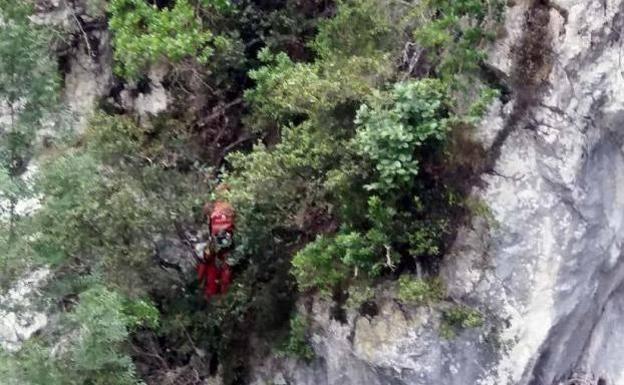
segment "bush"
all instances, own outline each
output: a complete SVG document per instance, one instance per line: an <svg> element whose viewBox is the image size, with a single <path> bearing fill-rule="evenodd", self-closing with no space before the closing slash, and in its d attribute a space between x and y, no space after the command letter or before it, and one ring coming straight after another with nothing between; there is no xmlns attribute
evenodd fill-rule
<svg viewBox="0 0 624 385"><path fill-rule="evenodd" d="M323 236L319 236L316 240L306 245L304 249L295 254L292 261L293 273L297 281L299 290L304 291L314 288L318 288L326 295L330 294L334 286L346 278L347 274L344 266L340 262L340 258L339 251L333 239Z"/></svg>
<svg viewBox="0 0 624 385"><path fill-rule="evenodd" d="M158 9L144 0L112 0L109 6L110 18L109 22L110 28L114 34L113 41L115 57L117 62L116 71L119 75L132 79L142 74L150 64L165 60L176 62L188 57L196 57L200 63L206 63L214 49L208 45L213 39L213 34L204 28L189 0L177 0L171 8Z"/></svg>
<svg viewBox="0 0 624 385"><path fill-rule="evenodd" d="M128 337L128 327L129 321L123 311L123 301L119 295L104 288L95 286L80 295L80 302L74 312L70 314L70 319L74 326L79 332L76 339L72 342L69 352L71 371L83 379L82 383L90 381L97 383L133 384L138 383L130 357L120 352L120 346Z"/></svg>
<svg viewBox="0 0 624 385"><path fill-rule="evenodd" d="M238 216L237 229L237 253L241 255L252 256L256 261L276 244L283 244L305 231L305 215L314 208L321 210L325 207L325 197L324 180L326 171L334 167L340 143L332 142L329 136L321 132L315 132L307 123L289 128L284 128L282 141L271 149L259 143L250 154L235 153L227 158L233 168L224 178L230 188L228 198L237 209Z"/></svg>
<svg viewBox="0 0 624 385"><path fill-rule="evenodd" d="M50 157L42 162L40 174L35 185L36 191L42 195L41 207L32 218L31 228L38 236L25 239L44 262L64 266L70 265L79 270L85 268L103 275L106 280L125 293L141 296L153 286L152 275L162 276L163 272L154 262L155 246L153 242L158 235L174 233L181 225L193 223L210 189L209 178L200 167L189 173L180 172L165 162L174 149L168 147L178 139L172 134L165 145L151 146L150 140L159 134L140 129L129 119L98 116L87 131L82 147L64 147L60 155Z"/></svg>
<svg viewBox="0 0 624 385"><path fill-rule="evenodd" d="M442 321L440 332L444 338L453 338L459 330L470 328L476 328L482 326L484 323L484 318L482 313L475 309L465 306L455 306L443 312Z"/></svg>
<svg viewBox="0 0 624 385"><path fill-rule="evenodd" d="M436 63L439 74L452 85L459 85L462 80L461 76L473 76L478 72L479 66L486 58L483 42L494 39L494 29L502 16L505 6L503 0L468 0L464 1L444 0L426 0L424 4L425 15L432 19L415 29L414 34L416 39L429 53L430 58Z"/></svg>
<svg viewBox="0 0 624 385"><path fill-rule="evenodd" d="M297 314L291 318L290 325L290 330L288 338L286 342L279 350L284 355L306 361L310 361L315 358L315 353L308 341L307 335L309 326L307 321L299 314Z"/></svg>
<svg viewBox="0 0 624 385"><path fill-rule="evenodd" d="M445 292L444 286L440 278L422 279L414 279L410 276L402 275L399 280L399 286L397 296L399 300L405 303L415 303L421 305L429 304L440 301L444 298Z"/></svg>
<svg viewBox="0 0 624 385"><path fill-rule="evenodd" d="M377 174L374 182L367 185L367 189L387 193L393 190L400 190L410 186L419 172L418 149L429 142L441 142L450 128L448 123L449 103L444 84L434 78L395 84L391 97L391 102L384 106L383 102L372 108L364 104L358 111L356 122L359 126L354 140L360 156L371 161Z"/></svg>
<svg viewBox="0 0 624 385"><path fill-rule="evenodd" d="M389 2L374 0L338 0L336 16L322 21L319 26L319 31L312 45L319 56L327 60L333 60L337 57L347 57L351 56L366 57L373 57L393 50L401 44L396 35L400 32L392 14L396 6L393 2Z"/></svg>
<svg viewBox="0 0 624 385"><path fill-rule="evenodd" d="M249 75L256 83L254 88L246 91L245 97L253 109L248 122L257 132L307 120L319 130L325 130L335 136L340 136L353 127L354 108L367 98L393 76L393 64L391 55L402 44L395 37L402 32L394 21L394 5L384 4L376 0L353 1L345 0L338 3L335 16L319 23L317 36L311 45L317 56L314 62L295 62L285 53L273 53L268 48L260 51L259 58L264 65L258 69L250 71Z"/></svg>
<svg viewBox="0 0 624 385"><path fill-rule="evenodd" d="M311 63L295 63L284 53L272 54L267 50L262 50L258 56L265 65L248 73L256 83L256 88L245 91L245 99L251 104L253 113L249 119L249 123L256 131L260 132L284 125L301 122L306 119L318 129L324 129L328 131L337 130L341 132L346 129L336 122L344 123L344 112L340 107L367 98L384 77L389 76L387 68L389 64L387 57L334 57L330 60L322 60ZM351 119L353 115L349 114L347 118Z"/></svg>
<svg viewBox="0 0 624 385"><path fill-rule="evenodd" d="M360 308L364 304L375 299L376 292L374 287L371 287L370 283L365 280L349 285L348 292L348 296L347 300L345 304L346 308L351 310Z"/></svg>
<svg viewBox="0 0 624 385"><path fill-rule="evenodd" d="M138 325L148 324L157 320L158 312L150 305L146 303L141 304L142 311L136 312L136 306L127 307L122 296L100 285L95 285L80 294L79 302L75 309L65 317L61 329L54 331L63 335L57 344L42 338L30 340L20 351L14 354L0 354L0 373L5 384L52 384L137 385L142 383L138 378L131 358L126 350L130 329Z"/></svg>
<svg viewBox="0 0 624 385"><path fill-rule="evenodd" d="M382 100L372 109L365 105L359 110L356 122L359 126L350 146L345 150L356 149L355 157L367 159L374 171L363 178L369 181L365 187L377 195L368 195L364 192L353 199L367 199L366 215L362 218L360 213L342 218L345 223L342 231L332 237L323 236L297 254L293 260L294 273L302 290L317 286L326 292L341 280L348 277L345 273L350 270L371 277L378 275L384 266L392 267L400 257L396 251L402 248L400 243L408 243L414 256L426 253L437 254L439 240L444 233L441 229L443 222L424 226L416 221L410 207L402 206L406 196L417 188L419 149L426 145L435 148L437 144L443 141L449 128L449 107L444 85L433 78L395 85L389 101ZM337 178L348 184L356 181L353 175L339 175L351 169L348 165L343 171L339 168L328 176L329 186L337 187ZM355 189L347 187L342 189L351 193ZM402 241L405 233L408 239ZM346 200L345 206L352 204ZM340 274L331 274L337 270Z"/></svg>
<svg viewBox="0 0 624 385"><path fill-rule="evenodd" d="M52 32L48 26L42 26L30 20L33 2L0 0L0 16L2 20L0 24L0 97L4 119L0 119L0 247L3 251L0 257L0 286L8 286L11 277L17 275L30 261L31 251L19 240L30 235L27 218L17 210L18 202L26 202L34 196L29 184L23 176L27 169L28 162L36 151L38 140L37 131L44 127L44 122L49 123L55 122L58 97L59 76L56 72L56 63L50 50Z"/></svg>

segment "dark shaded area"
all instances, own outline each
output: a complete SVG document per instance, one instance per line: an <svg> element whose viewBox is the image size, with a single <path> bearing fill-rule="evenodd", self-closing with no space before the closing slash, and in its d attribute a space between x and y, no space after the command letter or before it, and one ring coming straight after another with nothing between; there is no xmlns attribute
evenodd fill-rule
<svg viewBox="0 0 624 385"><path fill-rule="evenodd" d="M361 304L359 310L359 314L367 317L372 318L378 315L379 313L379 308L377 304L374 300L370 300Z"/></svg>
<svg viewBox="0 0 624 385"><path fill-rule="evenodd" d="M146 0L147 3L154 5L159 9L168 8L174 5L175 4L175 0Z"/></svg>
<svg viewBox="0 0 624 385"><path fill-rule="evenodd" d="M334 291L332 298L332 305L330 309L330 314L331 318L343 324L347 324L348 323L346 310L344 306L348 297L348 293L345 288L337 287Z"/></svg>
<svg viewBox="0 0 624 385"><path fill-rule="evenodd" d="M517 46L513 48L514 62L513 66L515 70L510 80L515 105L513 110L505 122L503 130L498 134L493 143L484 166L483 172L491 172L497 160L500 156L501 147L513 131L518 128L529 128L524 119L527 111L539 102L538 95L547 84L548 76L552 68L551 36L549 26L551 6L549 0L534 0L525 16L525 32Z"/></svg>

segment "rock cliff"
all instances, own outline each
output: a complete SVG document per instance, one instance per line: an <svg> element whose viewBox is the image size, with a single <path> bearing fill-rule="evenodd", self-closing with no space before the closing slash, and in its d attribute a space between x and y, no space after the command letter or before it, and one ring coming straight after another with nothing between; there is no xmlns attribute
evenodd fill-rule
<svg viewBox="0 0 624 385"><path fill-rule="evenodd" d="M383 292L376 297L373 313L349 309L341 320L334 317L331 303L319 298L298 305L309 315L316 359L310 363L270 356L258 349L251 361L251 378L254 385L426 385L497 385L624 384L624 272L623 251L624 231L624 75L622 39L624 28L624 0L516 0L508 9L500 40L490 49L489 68L510 91L509 101L494 104L475 135L490 154L473 194L490 208L492 219L477 217L460 231L440 270L448 289L448 301L429 307L403 306ZM110 43L106 26L75 3L52 2L42 11L41 22L60 24L73 31L74 40L59 49L64 71L64 97L81 122L102 99L115 108L134 110L144 117L166 109L168 98L159 69L152 70L150 91L114 84ZM486 316L484 326L462 331L452 338L441 337L442 310L449 302L464 303L479 309ZM3 313L0 339L10 348L45 324L45 317L35 314L34 322L18 330L20 313Z"/></svg>
<svg viewBox="0 0 624 385"><path fill-rule="evenodd" d="M443 339L436 330L441 319L438 309L405 308L388 299L378 301L379 313L373 317L349 311L345 324L331 318L328 305L316 300L312 310L314 348L319 358L310 365L272 358L257 364L254 375L256 384L458 384L501 385L624 384L624 365L620 359L624 345L624 266L622 255L624 208L624 135L624 69L622 65L622 33L624 25L624 2L617 0L593 1L560 0L552 1L517 1L507 9L504 36L491 50L489 63L511 90L511 101L493 106L476 135L489 150L490 162L473 193L491 208L495 225L478 218L461 230L451 252L445 259L442 271L451 298L477 307L487 315L486 325L475 330L466 330L453 339Z"/></svg>

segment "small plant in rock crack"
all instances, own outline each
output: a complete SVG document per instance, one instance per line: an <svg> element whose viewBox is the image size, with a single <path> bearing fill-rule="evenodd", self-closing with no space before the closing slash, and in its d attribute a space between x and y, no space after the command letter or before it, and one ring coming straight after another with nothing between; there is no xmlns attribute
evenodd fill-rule
<svg viewBox="0 0 624 385"><path fill-rule="evenodd" d="M280 354L290 357L299 359L310 362L315 356L314 350L313 350L308 341L308 335L309 323L301 314L297 314L291 318L290 325L290 333L285 343L278 349Z"/></svg>
<svg viewBox="0 0 624 385"><path fill-rule="evenodd" d="M475 328L483 326L485 320L483 314L477 310L463 305L455 306L443 312L441 325L440 328L440 333L444 338L449 339L455 337L458 331L470 328Z"/></svg>
<svg viewBox="0 0 624 385"><path fill-rule="evenodd" d="M358 309L364 304L370 301L373 301L375 297L375 289L363 283L353 284L348 288L348 297L345 304L347 309Z"/></svg>
<svg viewBox="0 0 624 385"><path fill-rule="evenodd" d="M408 303L415 303L421 305L428 304L442 300L444 296L444 286L442 282L439 278L425 279L414 279L409 276L404 275L399 280L399 284L397 297L401 302Z"/></svg>

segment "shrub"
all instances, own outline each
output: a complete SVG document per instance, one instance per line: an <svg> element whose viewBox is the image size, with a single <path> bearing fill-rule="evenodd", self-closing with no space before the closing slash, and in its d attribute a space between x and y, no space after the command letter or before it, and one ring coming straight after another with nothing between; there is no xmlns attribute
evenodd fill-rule
<svg viewBox="0 0 624 385"><path fill-rule="evenodd" d="M256 70L250 71L249 76L256 81L256 88L245 91L245 97L254 107L256 115L273 123L286 124L294 117L299 114L312 114L316 111L327 110L330 105L335 103L329 95L336 95L340 90L340 84L319 74L316 66L302 63L293 63L285 53L273 55L266 48L259 53L259 58L265 65Z"/></svg>
<svg viewBox="0 0 624 385"><path fill-rule="evenodd" d="M69 354L73 371L85 381L91 380L97 383L113 382L119 384L134 384L138 382L134 373L134 369L130 357L120 352L120 344L123 344L128 336L128 320L123 311L123 301L119 295L104 288L95 286L80 295L80 302L74 312L70 314L70 319L79 332L76 339L72 342Z"/></svg>
<svg viewBox="0 0 624 385"><path fill-rule="evenodd" d="M228 198L237 209L238 216L237 229L237 253L258 258L269 249L273 249L272 244L284 244L305 230L304 215L313 208L323 209L325 205L325 197L324 180L326 171L334 167L340 143L332 142L331 137L322 132L316 132L307 123L297 126L283 129L282 141L271 148L261 144L256 145L253 151L247 154L235 153L227 158L233 168L224 178L230 187Z"/></svg>
<svg viewBox="0 0 624 385"><path fill-rule="evenodd" d="M473 76L486 57L483 42L493 39L496 22L501 19L505 4L503 0L468 0L464 1L444 0L428 0L423 3L423 9L426 17L430 17L431 21L424 23L414 30L414 35L416 39L429 53L430 58L436 62L439 74L448 81L450 85L459 85L463 76Z"/></svg>
<svg viewBox="0 0 624 385"><path fill-rule="evenodd" d="M291 318L289 335L285 344L280 349L281 353L287 356L297 358L306 361L311 361L315 356L314 351L310 345L307 336L309 325L302 315L297 314Z"/></svg>
<svg viewBox="0 0 624 385"><path fill-rule="evenodd" d="M440 278L422 279L415 279L406 275L402 275L399 280L399 284L397 296L399 300L405 303L414 303L422 305L440 301L444 298L445 292L444 286Z"/></svg>
<svg viewBox="0 0 624 385"><path fill-rule="evenodd" d="M266 49L259 53L259 58L265 65L256 70L250 71L249 76L256 81L256 88L245 91L245 99L251 104L253 113L249 119L249 123L255 130L260 132L276 126L287 125L307 119L319 129L344 131L345 127L336 124L337 120L342 124L344 117L340 107L367 98L384 77L389 76L387 68L389 64L387 57L361 57L357 56L337 57L312 63L295 63L284 53L272 54Z"/></svg>
<svg viewBox="0 0 624 385"><path fill-rule="evenodd" d="M109 22L110 28L114 34L113 43L115 50L115 58L117 62L116 71L119 75L133 79L142 74L147 68L149 64L164 60L176 62L188 57L196 57L200 63L206 63L214 49L208 45L213 39L213 34L204 28L189 0L177 0L171 8L158 9L144 0L112 0L109 6L110 18Z"/></svg>
<svg viewBox="0 0 624 385"><path fill-rule="evenodd" d="M171 134L164 145L152 146L150 141L160 133L141 130L129 119L99 116L87 131L82 147L74 148L64 147L60 155L49 157L41 163L41 170L35 185L36 191L42 195L41 207L32 218L31 228L38 236L26 239L43 261L61 266L73 265L78 270L86 267L103 275L109 283L116 284L122 292L143 295L146 288L154 286L149 274L163 274L153 260L155 251L153 241L159 234L173 233L183 224L194 223L194 217L208 195L210 187L209 178L199 166L191 173L181 172L165 162L173 151L169 146L179 138Z"/></svg>
<svg viewBox="0 0 624 385"><path fill-rule="evenodd" d="M442 317L442 322L440 331L443 337L448 338L453 338L459 330L470 328L476 328L482 326L484 323L484 318L482 313L475 309L465 306L454 306L448 310L444 311Z"/></svg>
<svg viewBox="0 0 624 385"><path fill-rule="evenodd" d="M18 203L33 197L29 184L22 176L37 146L37 131L44 127L43 122L55 122L56 103L58 102L58 76L56 72L56 63L52 57L49 47L52 34L49 27L36 24L29 17L32 10L32 2L20 1L0 0L0 97L4 117L0 121L0 247L4 251L0 257L0 286L8 285L12 275L19 274L19 270L29 262L30 252L19 239L28 236L29 229L26 223L28 219L17 210ZM19 235L20 229L25 231Z"/></svg>
<svg viewBox="0 0 624 385"><path fill-rule="evenodd" d="M432 78L394 85L390 105L378 105L371 108L364 104L358 111L356 122L359 126L354 140L359 154L366 159L370 159L377 174L375 180L366 186L370 190L375 190L383 193L403 189L411 184L419 173L418 149L429 141L443 141L449 128L448 121L449 102L443 83Z"/></svg>
<svg viewBox="0 0 624 385"><path fill-rule="evenodd" d="M342 281L348 275L340 261L340 256L333 239L322 235L314 241L308 244L294 256L292 261L293 273L297 281L299 289L302 291L314 288L319 288L323 294L330 294L333 287Z"/></svg>
<svg viewBox="0 0 624 385"><path fill-rule="evenodd" d="M150 319L157 319L157 311L150 305L140 305L144 310L137 312L125 306L123 296L100 285L95 285L80 294L79 302L75 309L65 317L61 328L53 332L63 335L58 342L53 344L44 338L30 340L20 351L14 354L0 354L0 373L3 377L3 383L12 384L51 384L138 385L142 383L136 374L133 362L126 350L126 344L131 328L139 324L145 324ZM143 312L149 307L149 316Z"/></svg>
<svg viewBox="0 0 624 385"><path fill-rule="evenodd" d="M337 57L347 57L351 56L366 57L371 57L391 51L402 43L396 36L400 32L392 14L397 5L382 1L374 0L339 0L337 6L337 11L334 17L321 21L319 25L319 31L312 45L319 56L326 60L333 60Z"/></svg>
<svg viewBox="0 0 624 385"><path fill-rule="evenodd" d="M348 297L345 305L347 309L357 309L365 303L374 300L376 294L374 289L368 281L362 281L355 284L350 285L348 289Z"/></svg>
<svg viewBox="0 0 624 385"><path fill-rule="evenodd" d="M378 275L384 266L392 267L400 257L397 252L401 243L408 243L414 255L428 253L433 256L439 252L438 241L444 233L441 229L443 221L430 221L436 225L423 225L415 220L409 208L401 205L406 195L415 190L418 171L419 148L426 144L433 145L443 141L448 130L448 104L443 84L433 79L428 79L396 85L389 101L381 102L372 109L364 106L360 109L356 122L359 126L352 141L354 147L345 147L345 151L354 148L358 157L369 160L375 172L369 174L367 188L377 194L367 196L366 191L353 199L367 199L366 214L342 218L345 224L340 232L332 236L324 235L298 253L293 260L294 274L302 290L316 287L325 292L345 278L350 277L349 271L371 277ZM347 166L344 171L339 168L332 172L325 171L330 186L336 187L339 178L348 184L356 181L352 175L339 175L351 169ZM354 191L346 186L343 191ZM408 239L402 240L405 233Z"/></svg>

